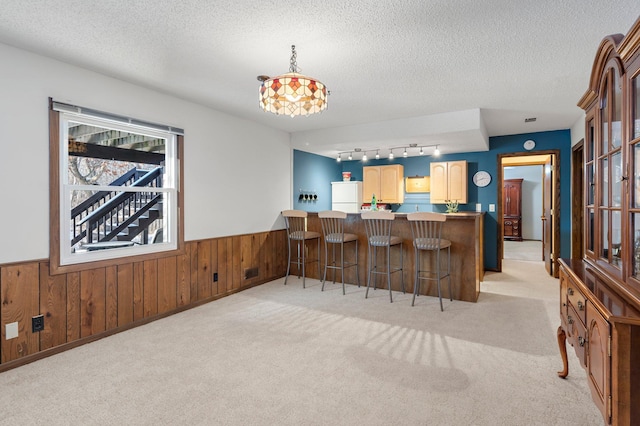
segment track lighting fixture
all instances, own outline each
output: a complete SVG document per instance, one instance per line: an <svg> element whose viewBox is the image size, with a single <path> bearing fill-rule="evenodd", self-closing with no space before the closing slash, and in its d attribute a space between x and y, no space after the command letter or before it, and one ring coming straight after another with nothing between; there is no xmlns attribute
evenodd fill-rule
<svg viewBox="0 0 640 426"><path fill-rule="evenodd" d="M425 148L435 147L432 155L436 157L440 155L439 146L437 145L425 145L419 146L416 144L410 144L408 145L388 148L389 152L388 159L392 161L395 157L393 151L399 149L403 150L402 156L406 159L410 154L414 148L418 150L417 154L422 156L425 155ZM368 161L369 157L366 150L359 148L355 148L351 151L345 151L337 153L336 162L342 162L342 154L347 155L347 160L353 160L355 152L356 161L360 153L362 153L361 160L365 162ZM381 158L380 153L380 148L367 150L370 152L375 150L375 159L378 160ZM386 148L382 148L383 152Z"/></svg>

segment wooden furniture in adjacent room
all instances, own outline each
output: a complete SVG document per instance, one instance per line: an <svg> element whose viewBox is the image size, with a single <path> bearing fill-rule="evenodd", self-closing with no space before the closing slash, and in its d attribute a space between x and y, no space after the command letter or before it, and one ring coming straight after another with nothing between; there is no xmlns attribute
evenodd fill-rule
<svg viewBox="0 0 640 426"><path fill-rule="evenodd" d="M456 201L460 204L466 204L468 200L467 163L466 159L461 161L441 162L434 162L430 163L430 200L432 204L444 204L450 201Z"/></svg>
<svg viewBox="0 0 640 426"><path fill-rule="evenodd" d="M509 240L522 241L522 233L521 229L522 221L522 185L523 179L505 179L503 186L503 219L504 239Z"/></svg>
<svg viewBox="0 0 640 426"><path fill-rule="evenodd" d="M619 34L604 37L596 54L588 89L577 105L585 110L584 175L584 233L585 255L583 260L560 260L560 325L558 329L558 341L563 362L563 369L559 374L561 378L568 375L566 340L573 346L582 366L587 370L588 383L593 400L601 412L606 424L623 425L637 424L640 417L640 18L625 37Z"/></svg>
<svg viewBox="0 0 640 426"><path fill-rule="evenodd" d="M363 167L363 181L362 200L365 204L371 202L374 193L378 203L395 204L404 202L404 169L402 165L386 165L384 166L371 166Z"/></svg>

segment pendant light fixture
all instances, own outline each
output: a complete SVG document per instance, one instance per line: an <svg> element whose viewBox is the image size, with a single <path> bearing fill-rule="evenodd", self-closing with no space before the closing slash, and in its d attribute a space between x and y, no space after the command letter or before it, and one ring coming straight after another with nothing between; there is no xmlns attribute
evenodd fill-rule
<svg viewBox="0 0 640 426"><path fill-rule="evenodd" d="M315 79L298 73L296 47L292 44L292 49L289 72L276 77L270 77L262 75L256 78L261 82L259 94L259 105L265 111L280 115L288 115L292 117L300 115L306 116L324 111L327 107L327 99L328 91L323 83Z"/></svg>

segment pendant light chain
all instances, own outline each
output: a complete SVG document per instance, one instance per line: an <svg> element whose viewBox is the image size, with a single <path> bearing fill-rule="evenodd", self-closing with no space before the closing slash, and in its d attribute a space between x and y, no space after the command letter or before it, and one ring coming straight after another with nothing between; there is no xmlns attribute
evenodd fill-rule
<svg viewBox="0 0 640 426"><path fill-rule="evenodd" d="M290 62L290 72L296 73L298 72L297 61L297 54L295 49L295 45L292 45L292 52Z"/></svg>

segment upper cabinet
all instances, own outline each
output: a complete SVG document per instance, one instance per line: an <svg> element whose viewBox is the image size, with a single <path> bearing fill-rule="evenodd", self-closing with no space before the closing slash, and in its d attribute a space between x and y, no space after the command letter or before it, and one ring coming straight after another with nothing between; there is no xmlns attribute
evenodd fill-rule
<svg viewBox="0 0 640 426"><path fill-rule="evenodd" d="M367 203L371 201L374 193L378 202L396 204L403 203L404 199L404 169L402 165L388 165L384 166L373 166L363 167L363 202Z"/></svg>
<svg viewBox="0 0 640 426"><path fill-rule="evenodd" d="M466 204L468 200L467 183L467 160L459 160L461 161L443 162L432 162L430 165L431 191L430 198L432 204L443 204L449 201L456 201L460 204Z"/></svg>

